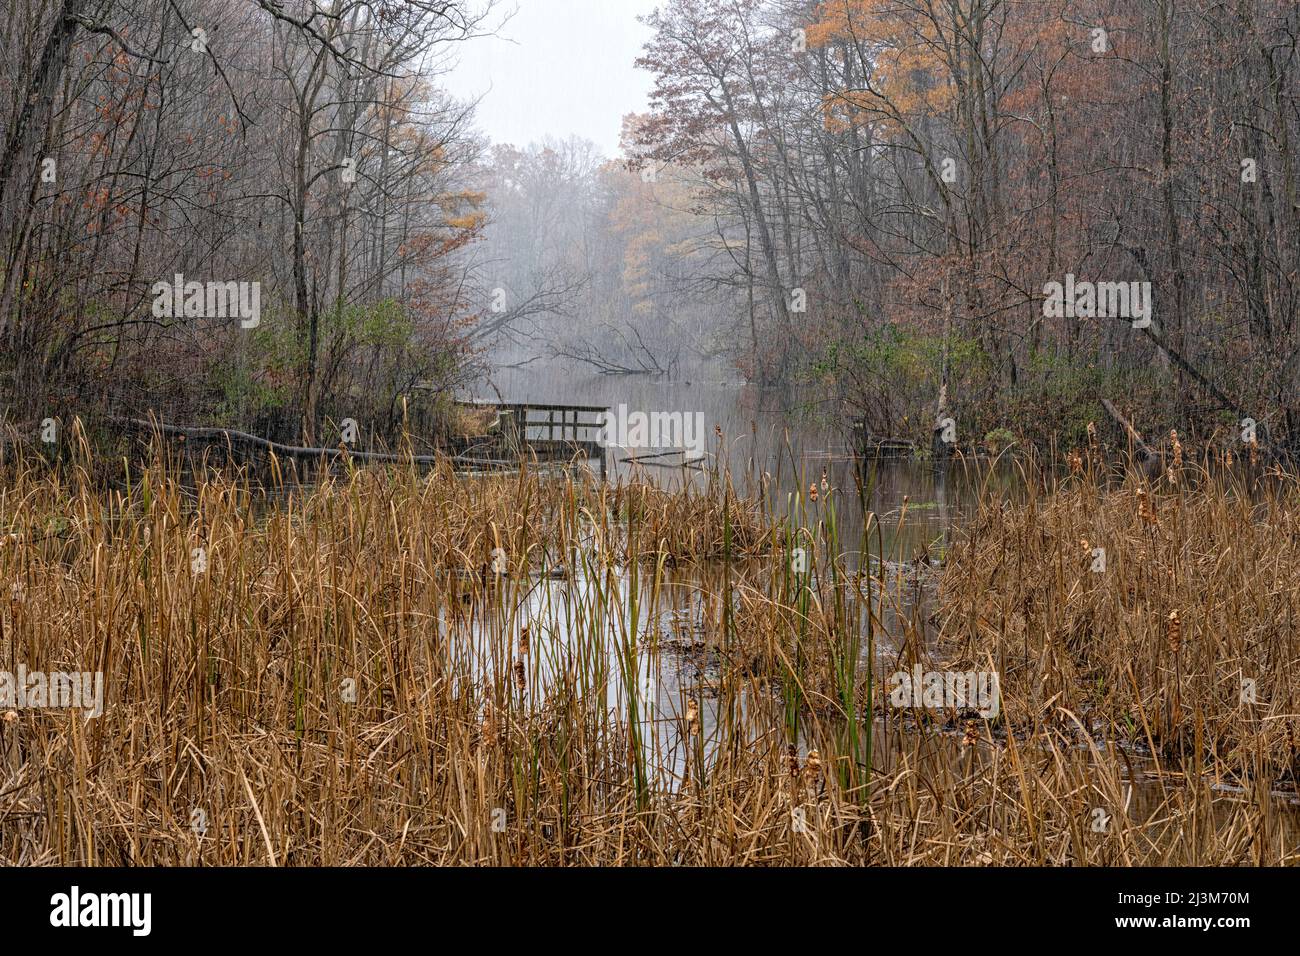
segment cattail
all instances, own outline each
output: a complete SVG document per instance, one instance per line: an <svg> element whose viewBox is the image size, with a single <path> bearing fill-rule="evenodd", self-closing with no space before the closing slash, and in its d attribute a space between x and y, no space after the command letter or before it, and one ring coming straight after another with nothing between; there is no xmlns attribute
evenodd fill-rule
<svg viewBox="0 0 1300 956"><path fill-rule="evenodd" d="M497 734L497 727L494 710L491 703L487 702L484 708L484 712L481 730L483 738L490 744L496 740Z"/></svg>
<svg viewBox="0 0 1300 956"><path fill-rule="evenodd" d="M519 637L519 654L521 658L525 656L529 653L530 643L529 626L524 624Z"/></svg>
<svg viewBox="0 0 1300 956"><path fill-rule="evenodd" d="M1253 436L1248 444L1249 452L1249 463L1253 468L1258 464L1258 451L1259 445L1256 437Z"/></svg>
<svg viewBox="0 0 1300 956"><path fill-rule="evenodd" d="M1081 538L1080 541L1081 549L1085 558L1090 558L1092 550L1090 543L1086 538Z"/></svg>
<svg viewBox="0 0 1300 956"><path fill-rule="evenodd" d="M688 701L685 719L687 736L696 736L699 732L699 714L697 705L694 699Z"/></svg>
<svg viewBox="0 0 1300 956"><path fill-rule="evenodd" d="M1139 488L1136 493L1138 502L1139 514L1140 519L1145 523L1149 525L1154 525L1158 522L1149 497L1145 489Z"/></svg>
<svg viewBox="0 0 1300 956"><path fill-rule="evenodd" d="M800 764L797 750L794 744L788 745L787 756L788 769L791 777L797 777L800 772Z"/></svg>
<svg viewBox="0 0 1300 956"><path fill-rule="evenodd" d="M524 661L521 659L515 661L513 667L515 684L517 689L522 693L526 688L526 673Z"/></svg>
<svg viewBox="0 0 1300 956"><path fill-rule="evenodd" d="M1167 642L1172 653L1178 654L1181 648L1182 640L1182 631L1180 618L1177 609L1170 612L1167 621Z"/></svg>
<svg viewBox="0 0 1300 956"><path fill-rule="evenodd" d="M978 721L972 719L965 721L964 727L963 746L974 746L978 744L980 739Z"/></svg>
<svg viewBox="0 0 1300 956"><path fill-rule="evenodd" d="M829 486L828 482L827 469L823 466L821 480L821 489L822 493L829 493Z"/></svg>
<svg viewBox="0 0 1300 956"><path fill-rule="evenodd" d="M714 430L716 437L720 439L723 437L723 433L720 424L715 424Z"/></svg>
<svg viewBox="0 0 1300 956"><path fill-rule="evenodd" d="M1165 476L1168 483L1172 486L1178 486L1178 481L1177 472L1175 471L1173 466L1169 466L1166 470Z"/></svg>
<svg viewBox="0 0 1300 956"><path fill-rule="evenodd" d="M1096 424L1090 421L1087 426L1087 433L1090 447L1095 449L1097 442L1097 430L1095 425Z"/></svg>
<svg viewBox="0 0 1300 956"><path fill-rule="evenodd" d="M1077 449L1072 449L1068 456L1068 461L1071 474L1078 474L1082 472L1083 468L1083 461L1082 456Z"/></svg>
<svg viewBox="0 0 1300 956"><path fill-rule="evenodd" d="M816 503L818 500L818 491L816 483L810 484L809 493L810 502Z"/></svg>
<svg viewBox="0 0 1300 956"><path fill-rule="evenodd" d="M814 749L809 751L803 771L805 777L805 781L810 784L815 783L820 777L822 770L822 762L818 751Z"/></svg>
<svg viewBox="0 0 1300 956"><path fill-rule="evenodd" d="M1231 449L1227 449L1224 453L1223 460L1225 467L1233 467L1234 459Z"/></svg>
<svg viewBox="0 0 1300 956"><path fill-rule="evenodd" d="M1171 430L1170 435L1173 452L1173 457L1172 468L1180 468L1183 463L1183 448L1177 430Z"/></svg>

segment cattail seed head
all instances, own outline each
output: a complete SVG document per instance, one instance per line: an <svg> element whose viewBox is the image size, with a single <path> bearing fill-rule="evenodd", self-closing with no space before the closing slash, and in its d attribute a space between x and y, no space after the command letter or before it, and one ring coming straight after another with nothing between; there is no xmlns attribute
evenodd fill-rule
<svg viewBox="0 0 1300 956"><path fill-rule="evenodd" d="M1182 628L1180 619L1177 609L1171 611L1167 619L1167 642L1172 653L1179 654L1182 644Z"/></svg>
<svg viewBox="0 0 1300 956"><path fill-rule="evenodd" d="M1158 522L1148 494L1145 489L1139 488L1136 494L1140 519L1145 523L1149 525L1154 525Z"/></svg>
<svg viewBox="0 0 1300 956"><path fill-rule="evenodd" d="M813 783L820 778L822 770L822 762L818 751L814 749L809 751L803 771L806 782Z"/></svg>

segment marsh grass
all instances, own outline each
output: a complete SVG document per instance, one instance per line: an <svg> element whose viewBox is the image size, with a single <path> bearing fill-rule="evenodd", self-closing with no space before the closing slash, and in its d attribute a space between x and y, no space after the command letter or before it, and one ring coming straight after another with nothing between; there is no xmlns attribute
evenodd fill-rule
<svg viewBox="0 0 1300 956"><path fill-rule="evenodd" d="M881 707L872 666L877 654L926 654L925 623L885 572L881 524L869 514L857 541L841 541L844 509L867 488L748 498L719 470L690 492L599 484L583 473L483 475L342 467L310 486L257 487L245 473L181 466L155 449L141 464L102 462L81 444L55 465L12 454L2 465L0 579L10 591L0 610L0 668L102 670L108 694L102 718L61 710L18 710L0 718L0 859L13 864L168 865L525 865L1118 864L1287 862L1294 858L1282 814L1260 788L1225 795L1206 777L1167 778L1136 796L1130 760L1112 740L1081 746L1057 720L1040 719L1017 737L987 724L954 736L940 721L910 721ZM1200 626L1186 603L1183 707L1197 700ZM1024 722L1009 641L971 648L1009 656L1008 721ZM990 564L977 550L955 557L956 582ZM1167 692L1169 674L1147 661L1148 695ZM1089 827L1098 806L1114 818L1104 834ZM949 617L987 595L959 592ZM797 541L808 553L797 574L788 558ZM1143 632L1147 650L1159 660L1156 631ZM1134 549L1151 535L1129 521ZM1247 597L1223 598L1248 617Z"/></svg>
<svg viewBox="0 0 1300 956"><path fill-rule="evenodd" d="M1297 796L1296 720L1300 720L1300 646L1294 629L1300 608L1300 490L1295 475L1278 470L1258 480L1207 465L1181 466L1151 483L1135 470L1113 479L1089 470L1050 483L1050 488L1031 493L1019 508L1008 508L988 496L950 551L943 584L942 646L957 665L992 660L1001 674L1007 727L1017 731L1051 720L1082 738L1123 741L1129 748L1152 756L1158 770L1240 786L1254 779ZM1028 489L1044 489L1042 475L1025 482ZM1096 549L1104 549L1104 571Z"/></svg>

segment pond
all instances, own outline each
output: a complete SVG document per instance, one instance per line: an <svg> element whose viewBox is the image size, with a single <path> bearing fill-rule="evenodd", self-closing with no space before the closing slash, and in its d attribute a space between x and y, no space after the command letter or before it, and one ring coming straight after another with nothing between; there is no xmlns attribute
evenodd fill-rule
<svg viewBox="0 0 1300 956"><path fill-rule="evenodd" d="M482 400L600 405L631 410L703 415L711 454L742 492L765 493L768 507L777 517L789 513L794 493L806 496L810 485L836 490L838 532L844 569L861 572L853 586L864 601L871 581L884 590L874 661L868 662L864 643L858 666L864 676L869 662L877 679L898 669L906 641L918 641L931 653L936 630L931 620L940 569L953 531L972 513L982 493L1014 500L1024 493L1023 478L1013 464L957 461L941 471L925 460L881 461L864 467L855 453L849 419L823 407L801 406L786 393L767 393L744 384L720 367L698 369L676 381L527 367L498 372L492 387L473 395ZM628 694L636 691L644 732L639 739L670 790L690 778L692 759L712 762L722 720L752 725L751 747L783 747L780 688L750 686L726 699L738 701L741 713L720 713L718 687L727 669L737 667L721 637L724 600L743 601L745 590L775 571L761 566L787 560L784 554L725 568L717 561L666 571L660 580L644 569L636 579L623 567L606 626L610 672L608 706L616 713L628 714ZM588 608L591 581L580 575L568 580L540 579L521 608L503 609L516 633L526 623L534 632L562 636L570 629L575 609ZM653 465L627 460L636 453L611 448L610 480L642 479L670 487L704 483L702 472L658 461ZM1135 756L1124 804L1138 820L1157 816L1167 797L1165 782L1152 778L1149 761ZM907 717L882 720L877 699L873 748L875 766L888 767L899 735L917 735L917 726ZM961 746L960 727L931 727L918 746L944 752L950 761ZM635 677L629 676L616 648L625 647L630 627L636 634ZM552 658L532 677L545 687L549 670L566 671L566 663ZM864 513L874 514L876 523L863 560ZM702 746L693 752L685 724L697 725ZM480 634L502 631L489 609ZM1295 810L1287 809L1287 832L1298 833ZM802 729L797 752L805 759L810 746Z"/></svg>

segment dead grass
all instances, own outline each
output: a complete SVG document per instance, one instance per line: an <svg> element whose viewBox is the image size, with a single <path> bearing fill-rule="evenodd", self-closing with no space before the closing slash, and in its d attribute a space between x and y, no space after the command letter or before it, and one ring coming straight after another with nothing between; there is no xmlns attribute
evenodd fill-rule
<svg viewBox="0 0 1300 956"><path fill-rule="evenodd" d="M1007 515L986 524L955 562L948 638L997 655L1012 672L1003 695L1018 736L981 724L968 740L889 715L870 722L864 620L878 629L891 596L881 580L848 573L826 496L813 516L801 507L775 521L740 496L696 497L598 486L586 479L358 470L263 501L241 477L211 473L188 481L161 464L117 474L117 492L90 484L88 461L54 469L10 460L0 496L7 541L0 553L0 583L19 586L0 609L0 668L103 670L108 708L95 720L64 710L23 710L0 718L0 860L13 864L170 865L534 864L557 865L889 865L1293 863L1284 815L1256 785L1237 795L1211 790L1211 778L1171 768L1135 792L1129 758L1113 740L1081 747L1061 720L1040 712L1078 702L1080 665L1066 671L1068 623L1092 606L1099 648L1111 624L1130 620L1129 645L1149 722L1169 692L1168 657L1159 650L1161 602L1130 612L1120 581L1149 585L1178 550L1174 503L1160 501L1155 535L1116 505L1099 529L1114 533L1119 568L1153 547L1152 569L1122 571L1115 584L1069 575L1069 494L1056 539ZM1221 541L1245 552L1215 561L1194 548L1175 569L1190 590L1169 592L1185 614L1183 708L1208 718L1220 713L1197 696L1222 692L1207 627L1238 617L1243 631L1214 638L1242 659L1263 649L1275 682L1290 638L1267 625L1291 583L1290 546L1252 547L1235 505L1205 505ZM1021 598L1039 583L1013 563L1037 554L1074 588L1105 588L1104 594L1029 605L1030 622L1051 636L1024 649L998 591ZM697 602L670 600L663 567L720 553L725 560L701 567ZM665 649L685 612L707 680ZM792 579L782 542L810 541L809 577ZM1214 583L1195 605L1193 567ZM639 693L646 671L661 682L651 699ZM1105 833L1091 828L1099 807L1113 820ZM1042 689L1025 677L1041 673L1057 683ZM204 548L206 570L194 571L195 548Z"/></svg>
<svg viewBox="0 0 1300 956"><path fill-rule="evenodd" d="M1051 494L1033 494L1020 508L987 499L950 553L943 584L942 645L957 667L991 660L1001 676L1007 726L1017 732L1048 721L1094 739L1124 741L1131 749L1154 755L1157 765L1219 782L1239 784L1260 777L1269 785L1297 793L1296 723L1300 716L1300 650L1294 625L1300 605L1300 492L1294 475L1280 473L1248 490L1238 479L1188 468L1172 484L1168 475L1152 486L1132 472L1120 482L1099 482L1088 474L1073 475Z"/></svg>

